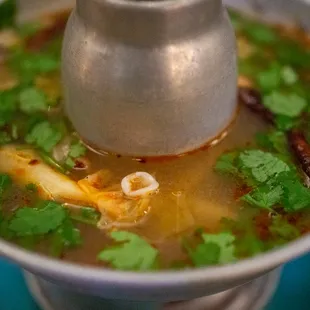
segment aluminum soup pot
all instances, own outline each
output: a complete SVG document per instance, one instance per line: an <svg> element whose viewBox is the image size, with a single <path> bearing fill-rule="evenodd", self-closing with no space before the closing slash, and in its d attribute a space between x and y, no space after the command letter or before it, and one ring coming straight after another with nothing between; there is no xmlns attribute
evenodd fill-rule
<svg viewBox="0 0 310 310"><path fill-rule="evenodd" d="M51 282L77 291L106 298L141 301L145 300L152 301L173 301L191 299L202 296L214 294L248 282L305 253L310 250L310 235L306 236L279 249L249 259L238 261L237 263L223 266L199 268L191 270L148 273L122 272L95 267L91 267L68 263L50 258L31 252L27 251L5 241L0 240L0 253L26 270ZM229 4L245 10L252 10L254 5L262 14L267 7L269 17L275 18L275 12L287 21L290 16L294 21L298 16L302 22L310 21L310 7L306 4L298 1L293 5L291 0L270 2L263 1L225 1ZM38 8L38 3L43 10L42 2L46 4L48 9L48 1L27 1L21 2L21 8L25 10L29 6ZM63 7L65 3L61 1L59 5ZM53 5L58 2L54 0Z"/></svg>

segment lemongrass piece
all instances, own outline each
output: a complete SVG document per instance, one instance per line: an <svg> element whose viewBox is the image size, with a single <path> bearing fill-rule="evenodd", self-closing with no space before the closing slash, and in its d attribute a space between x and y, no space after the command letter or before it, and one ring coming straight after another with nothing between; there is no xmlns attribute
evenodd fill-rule
<svg viewBox="0 0 310 310"><path fill-rule="evenodd" d="M19 146L4 146L0 148L0 172L10 175L17 184L25 185L31 183L36 184L38 188L38 192L41 198L45 199L54 200L61 202L72 202L78 204L94 206L94 204L87 194L83 192L81 188L72 180L67 176L56 171L44 162L41 159L32 149L23 149Z"/></svg>
<svg viewBox="0 0 310 310"><path fill-rule="evenodd" d="M158 189L159 185L159 184L153 176L146 172L137 172L130 174L123 178L121 182L122 191L126 196L135 198L139 197L143 197L149 195L153 193Z"/></svg>

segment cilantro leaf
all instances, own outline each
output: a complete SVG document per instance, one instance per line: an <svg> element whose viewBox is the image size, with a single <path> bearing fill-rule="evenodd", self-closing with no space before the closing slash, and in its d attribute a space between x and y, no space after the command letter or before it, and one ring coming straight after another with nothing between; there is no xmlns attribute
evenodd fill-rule
<svg viewBox="0 0 310 310"><path fill-rule="evenodd" d="M2 198L4 193L8 189L12 186L12 180L10 176L6 174L0 174L0 198Z"/></svg>
<svg viewBox="0 0 310 310"><path fill-rule="evenodd" d="M40 148L46 152L48 152L52 151L53 147L60 142L63 136L63 134L61 130L54 125L48 122L48 121L44 121L35 125L31 130L25 137L25 141L30 144L33 144Z"/></svg>
<svg viewBox="0 0 310 310"><path fill-rule="evenodd" d="M43 52L39 53L30 53L26 52L22 49L15 49L10 56L9 63L11 68L18 74L20 79L25 83L33 81L36 75L56 71L60 66L60 59L59 59L53 55L48 54Z"/></svg>
<svg viewBox="0 0 310 310"><path fill-rule="evenodd" d="M271 94L264 97L263 103L271 112L275 114L282 115L294 118L299 116L303 111L307 105L307 101L302 97L294 93L290 94L283 94L277 91L273 91Z"/></svg>
<svg viewBox="0 0 310 310"><path fill-rule="evenodd" d="M276 33L273 29L268 26L261 23L258 23L253 21L246 24L248 25L243 29L248 39L257 44L266 44L275 43L278 39L278 37Z"/></svg>
<svg viewBox="0 0 310 310"><path fill-rule="evenodd" d="M298 211L310 206L310 190L303 185L297 177L292 174L287 173L283 173L278 176L277 180L281 185L283 189L283 198L282 202L285 210L289 212Z"/></svg>
<svg viewBox="0 0 310 310"><path fill-rule="evenodd" d="M41 206L33 207L34 208L26 207L18 209L9 224L9 229L13 232L18 236L44 235L45 234L55 230L61 225L66 217L66 211L62 205L52 201L44 201Z"/></svg>
<svg viewBox="0 0 310 310"><path fill-rule="evenodd" d="M11 27L15 25L15 19L17 12L17 7L16 0L5 0L0 3L0 29L6 27Z"/></svg>
<svg viewBox="0 0 310 310"><path fill-rule="evenodd" d="M206 243L208 244L203 243L198 245L195 249L191 249L191 247L185 243L183 243L183 245L187 251L193 263L196 267L198 267L217 264L219 261L221 249L220 248L217 244L213 243Z"/></svg>
<svg viewBox="0 0 310 310"><path fill-rule="evenodd" d="M272 222L269 228L269 230L275 239L276 238L281 238L285 240L286 241L290 241L295 239L299 237L300 233L298 229L294 226L288 223L288 221L282 217L278 215L273 217Z"/></svg>
<svg viewBox="0 0 310 310"><path fill-rule="evenodd" d="M108 262L114 267L118 269L125 270L150 270L154 269L158 255L158 251L150 245L143 239L137 235L129 232L123 231L116 231L111 233L111 237L117 242L121 242L121 244L105 249L99 253L98 258L100 260Z"/></svg>
<svg viewBox="0 0 310 310"><path fill-rule="evenodd" d="M257 182L262 183L275 176L281 172L290 170L289 166L283 161L274 155L270 153L257 150L247 150L242 152L241 152L239 156L240 166L244 174L250 177L253 177Z"/></svg>
<svg viewBox="0 0 310 310"><path fill-rule="evenodd" d="M291 85L295 84L298 80L298 75L295 70L291 67L290 66L286 66L282 68L281 74L283 82L287 85Z"/></svg>
<svg viewBox="0 0 310 310"><path fill-rule="evenodd" d="M281 72L281 68L278 64L273 64L267 70L258 72L257 77L256 77L258 85L263 92L268 92L273 90L279 87L281 83L281 77L282 79Z"/></svg>
<svg viewBox="0 0 310 310"><path fill-rule="evenodd" d="M284 132L289 130L297 126L298 124L298 119L289 117L284 115L276 115L275 120L275 125L280 131L284 131Z"/></svg>
<svg viewBox="0 0 310 310"><path fill-rule="evenodd" d="M241 212L236 220L229 218L223 218L221 222L222 222L222 229L235 232L238 236L234 242L235 248L235 253L238 258L252 256L262 252L265 250L265 246L263 242L258 238L255 228L252 223L251 219L253 220L256 213L258 212L254 212L248 213L250 212L243 213Z"/></svg>
<svg viewBox="0 0 310 310"><path fill-rule="evenodd" d="M17 93L15 89L10 90L0 91L0 126L3 126L7 124L12 120L14 115L17 110Z"/></svg>
<svg viewBox="0 0 310 310"><path fill-rule="evenodd" d="M86 147L79 141L71 145L69 153L69 156L73 158L77 158L81 156L85 155L86 151Z"/></svg>
<svg viewBox="0 0 310 310"><path fill-rule="evenodd" d="M235 243L236 251L235 251L238 257L244 257L253 256L263 252L265 249L264 243L260 240L254 232L250 231L243 233L242 237L238 238Z"/></svg>
<svg viewBox="0 0 310 310"><path fill-rule="evenodd" d="M272 187L266 184L263 184L242 197L241 196L241 200L246 202L252 205L262 208L269 209L276 204L280 202L282 197L283 191L281 186L278 186Z"/></svg>
<svg viewBox="0 0 310 310"><path fill-rule="evenodd" d="M238 156L238 153L236 152L232 152L221 155L219 158L218 158L214 167L216 171L227 174L231 174L235 175L239 173L238 169L236 166L236 160Z"/></svg>
<svg viewBox="0 0 310 310"><path fill-rule="evenodd" d="M205 244L213 244L217 245L220 249L220 254L218 259L218 263L223 264L235 261L235 248L234 244L235 240L235 236L230 233L226 232L222 232L224 233L214 234L208 234L204 233L202 234L202 238Z"/></svg>
<svg viewBox="0 0 310 310"><path fill-rule="evenodd" d="M20 101L20 110L25 113L27 114L31 114L31 113L43 111L47 110L48 106L46 98L43 92L33 87L28 87L30 88L23 89L20 93L19 97Z"/></svg>
<svg viewBox="0 0 310 310"><path fill-rule="evenodd" d="M275 48L276 58L284 64L287 65L287 64L292 66L295 67L309 68L310 66L310 52L302 46L295 41L289 40L282 42Z"/></svg>
<svg viewBox="0 0 310 310"><path fill-rule="evenodd" d="M82 141L77 141L71 145L68 156L66 160L66 165L71 168L75 167L75 163L74 159L75 159L84 155L85 155L86 151L86 147L80 142Z"/></svg>
<svg viewBox="0 0 310 310"><path fill-rule="evenodd" d="M288 146L286 136L282 131L274 130L269 132L263 133L259 132L256 136L256 140L259 146L269 151L274 151L278 152L282 154L287 154L288 152Z"/></svg>
<svg viewBox="0 0 310 310"><path fill-rule="evenodd" d="M57 257L61 255L66 248L70 248L78 246L82 244L82 238L79 229L75 228L70 218L66 218L61 225L55 232L52 239L52 245L51 249L52 255Z"/></svg>
<svg viewBox="0 0 310 310"><path fill-rule="evenodd" d="M7 144L12 141L12 137L6 132L5 131L1 131L0 134L0 145L4 145Z"/></svg>
<svg viewBox="0 0 310 310"><path fill-rule="evenodd" d="M70 218L76 221L92 225L96 225L100 219L101 215L97 210L92 207L82 207L80 208L76 208L75 210L73 207L70 211Z"/></svg>

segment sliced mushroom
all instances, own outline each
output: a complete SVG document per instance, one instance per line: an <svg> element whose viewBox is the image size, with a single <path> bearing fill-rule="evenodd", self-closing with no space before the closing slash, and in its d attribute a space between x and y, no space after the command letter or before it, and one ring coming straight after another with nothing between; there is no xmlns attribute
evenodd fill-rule
<svg viewBox="0 0 310 310"><path fill-rule="evenodd" d="M159 184L153 176L146 172L135 172L123 178L121 182L122 191L126 196L135 198L140 197L144 197L153 193L158 189L159 185Z"/></svg>

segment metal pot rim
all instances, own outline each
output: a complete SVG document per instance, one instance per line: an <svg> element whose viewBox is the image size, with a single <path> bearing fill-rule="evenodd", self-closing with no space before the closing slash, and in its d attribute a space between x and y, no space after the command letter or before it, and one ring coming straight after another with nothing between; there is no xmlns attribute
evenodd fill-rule
<svg viewBox="0 0 310 310"><path fill-rule="evenodd" d="M157 1L143 0L136 1L130 0L92 0L97 3L104 2L108 6L112 6L116 8L129 9L137 9L150 10L160 12L167 12L167 10L181 10L187 7L190 7L194 5L197 5L202 2L205 2L205 0L177 0L179 1L171 0L155 0ZM215 1L213 0L207 0L210 1Z"/></svg>
<svg viewBox="0 0 310 310"><path fill-rule="evenodd" d="M182 285L192 285L206 280L212 282L220 279L227 280L242 276L246 277L250 274L256 274L265 270L274 268L296 257L306 253L310 250L310 234L309 234L279 249L270 251L252 258L241 260L233 264L229 264L221 266L198 268L189 270L175 271L162 271L150 273L127 272L123 271L113 270L70 263L28 251L2 240L0 242L1 253L8 258L14 261L30 271L43 275L47 273L52 274L63 279L70 279L70 282L77 283L81 281L119 285L140 285L144 287L150 286L154 286L168 287Z"/></svg>

